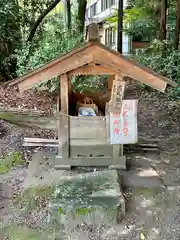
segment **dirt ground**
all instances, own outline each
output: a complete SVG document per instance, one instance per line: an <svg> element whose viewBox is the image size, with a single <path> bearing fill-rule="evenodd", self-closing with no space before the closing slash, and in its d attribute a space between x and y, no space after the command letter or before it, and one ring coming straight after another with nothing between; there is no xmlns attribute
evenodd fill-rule
<svg viewBox="0 0 180 240"><path fill-rule="evenodd" d="M161 185L152 185L149 179L149 186L143 187L142 182L132 187L126 187L123 189L126 200L126 215L124 220L118 225L113 225L100 231L96 228L96 233L85 239L112 239L116 240L127 239L150 239L167 240L171 239L176 240L180 240L180 233L179 229L180 221L180 130L180 104L176 101L169 100L167 96L145 92L140 88L129 89L130 95L127 89L126 98L139 98L138 122L138 130L141 136L161 139L159 145L160 153L147 153L130 157L127 171L135 172L140 169L139 174L149 168L153 169L158 177L158 181L161 181ZM45 223L47 206L48 202L47 199L41 199L37 210L21 214L21 206L15 208L13 200L20 196L25 182L33 182L35 178L32 172L32 167L29 174L29 156L32 156L33 149L29 150L25 149L26 153L26 157L25 162L22 166L13 168L7 173L0 175L0 181L2 185L0 205L1 227L3 231L6 226L21 226L25 225L28 229L35 230L41 230L45 232L43 227ZM46 131L34 129L17 127L6 122L2 122L3 128L0 145L1 154L9 153L17 149L18 136L34 137L32 136L52 138L54 133L51 131ZM47 167L42 164L35 179L44 181L48 180ZM48 167L51 173L55 174L53 168ZM9 142L8 146L3 145L4 140ZM24 237L24 239L40 239L40 237L32 238ZM2 238L6 239L1 230ZM46 239L58 239L50 237ZM51 151L50 148L45 150ZM35 149L37 151L42 149Z"/></svg>

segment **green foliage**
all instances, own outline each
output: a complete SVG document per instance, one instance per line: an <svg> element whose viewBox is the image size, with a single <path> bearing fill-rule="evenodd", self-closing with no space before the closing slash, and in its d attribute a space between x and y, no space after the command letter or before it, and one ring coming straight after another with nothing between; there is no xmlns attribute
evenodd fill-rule
<svg viewBox="0 0 180 240"><path fill-rule="evenodd" d="M124 17L123 21L124 25L123 27L126 34L138 40L147 40L151 37L155 36L156 34L156 24L154 18L152 17L153 13L153 11L152 7L148 3L144 3L136 1L135 5L129 3L131 7L124 10ZM115 15L107 19L108 22L116 27L117 27L118 14L118 10L116 8L115 13Z"/></svg>
<svg viewBox="0 0 180 240"><path fill-rule="evenodd" d="M79 92L88 91L96 91L103 90L104 88L104 82L106 81L107 77L108 76L95 76L91 75L93 76L79 76L73 77L72 81L73 87L74 90Z"/></svg>
<svg viewBox="0 0 180 240"><path fill-rule="evenodd" d="M56 14L48 16L47 22L44 27L44 29L41 41L35 46L25 45L22 50L17 51L15 58L17 58L17 67L18 65L17 72L18 76L20 76L39 67L43 65L49 61L62 55L66 53L71 50L79 44L82 38L82 36L76 31L77 27L75 23L71 30L64 29L64 25L61 19L61 14L59 14L59 19ZM53 79L53 81L49 81L40 85L41 87L46 88L51 91L56 90L59 85L59 79Z"/></svg>
<svg viewBox="0 0 180 240"><path fill-rule="evenodd" d="M17 152L14 153L9 155L7 155L2 159L0 159L0 174L6 173L7 172L13 167L20 166L18 165L23 165L24 163L24 162L22 158L21 153Z"/></svg>
<svg viewBox="0 0 180 240"><path fill-rule="evenodd" d="M157 40L154 40L149 48L144 50L138 50L140 51L136 54L138 55L131 56L136 60L142 65L146 66L151 68L157 72L179 83L180 85L180 67L179 69L180 63L180 52L173 49L171 42L165 41L166 42L161 42ZM170 96L180 99L180 88L179 86L176 88L171 88L169 91Z"/></svg>

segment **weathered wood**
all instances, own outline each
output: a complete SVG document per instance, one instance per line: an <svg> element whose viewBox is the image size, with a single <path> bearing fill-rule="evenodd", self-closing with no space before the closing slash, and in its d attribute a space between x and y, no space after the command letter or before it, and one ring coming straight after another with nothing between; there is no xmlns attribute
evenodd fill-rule
<svg viewBox="0 0 180 240"><path fill-rule="evenodd" d="M59 153L62 154L63 157L68 158L69 156L69 117L64 116L69 114L69 101L68 96L69 90L68 92L69 83L67 74L63 74L60 78L61 92L61 112L62 114L59 120L60 121L59 126L60 124L59 133L59 138L58 136L59 144Z"/></svg>
<svg viewBox="0 0 180 240"><path fill-rule="evenodd" d="M78 166L92 166L96 167L109 166L113 165L112 162L112 157L73 157L66 159L62 158L58 156L56 156L56 160L57 164L56 165L57 167L59 162L59 165L63 165ZM124 164L122 166L121 163L121 159L123 163L124 163L124 157L120 157L114 162L115 164L114 166L118 165L121 166L122 169L126 169L125 168Z"/></svg>
<svg viewBox="0 0 180 240"><path fill-rule="evenodd" d="M117 68L120 71L127 76L128 76L150 86L155 89L160 90L158 91L164 92L166 88L167 84L167 80L161 76L152 71L149 70L151 69L141 67L137 65L136 65L135 61L132 60L125 57L118 53L113 51L114 50L109 51L108 50L109 50L106 46L102 46L102 44L97 44L100 46L95 46L96 49L94 57L97 60L95 61L99 63L102 65L106 64L106 66L110 65ZM173 83L168 82L171 84ZM107 50L108 51L108 55L107 52Z"/></svg>
<svg viewBox="0 0 180 240"><path fill-rule="evenodd" d="M67 74L64 74L60 76L60 81L61 97L61 112L64 114L68 114L69 112L69 107L68 94L68 90L69 86Z"/></svg>
<svg viewBox="0 0 180 240"><path fill-rule="evenodd" d="M24 142L28 142L27 143L29 142L40 143L44 142L42 143L56 143L57 145L58 141L59 140L54 139L50 139L38 138L24 138Z"/></svg>
<svg viewBox="0 0 180 240"><path fill-rule="evenodd" d="M101 65L109 68L119 74L120 73L133 78L158 90L164 92L168 84L174 87L178 87L178 84L162 76L147 68L141 67L134 61L126 57L111 49L97 41L93 41L86 44L77 48L70 52L52 61L28 74L25 75L9 83L10 86L14 85L18 85L20 91L24 91L41 82L58 76L80 67L86 64L93 62L101 64Z"/></svg>
<svg viewBox="0 0 180 240"><path fill-rule="evenodd" d="M40 143L34 142L36 143L30 142L26 143L23 143L22 146L27 147L49 147L56 148L60 145L57 144L45 143Z"/></svg>
<svg viewBox="0 0 180 240"><path fill-rule="evenodd" d="M59 92L57 97L57 101L56 112L60 112L60 92ZM59 122L59 118L56 122L56 129L55 138L59 138L59 126L60 128Z"/></svg>
<svg viewBox="0 0 180 240"><path fill-rule="evenodd" d="M112 145L108 145L105 143L100 145L92 143L92 144L81 145L73 144L75 145L70 145L70 156L79 157L112 157Z"/></svg>
<svg viewBox="0 0 180 240"><path fill-rule="evenodd" d="M67 117L65 118L69 119L69 125L70 139L106 139L106 134L105 130L106 128L106 124L105 117L101 116L93 117L88 116L86 117L79 117L69 116L67 115L63 117ZM64 124L63 128L66 128L67 130L67 122L64 122ZM61 114L59 118L60 118L64 115ZM93 121L93 125L92 123Z"/></svg>
<svg viewBox="0 0 180 240"><path fill-rule="evenodd" d="M122 76L118 75L116 75L114 82L113 80L113 84L112 88L110 101L109 106L109 112L115 113L117 110L118 114L121 110L122 100L124 96L125 85L125 81L124 81Z"/></svg>
<svg viewBox="0 0 180 240"><path fill-rule="evenodd" d="M99 41L100 39L99 29L99 25L97 25L97 24L93 22L94 23L91 23L88 27L88 33L87 40L90 41Z"/></svg>
<svg viewBox="0 0 180 240"><path fill-rule="evenodd" d="M87 139L82 138L84 139L80 139L76 138L77 139L70 139L70 144L73 146L83 146L81 147L86 146L90 146L103 145L107 144L107 142L106 138L102 138L96 139L98 138L90 139L87 138Z"/></svg>
<svg viewBox="0 0 180 240"><path fill-rule="evenodd" d="M0 117L3 114L9 113L10 114L24 115L28 115L33 117L37 117L45 115L45 112L43 111L32 110L26 109L13 108L9 108L3 107L5 108L0 108Z"/></svg>
<svg viewBox="0 0 180 240"><path fill-rule="evenodd" d="M122 102L124 95L125 86L125 82L122 76L116 74L115 79L113 82L112 90L111 95L110 101L111 107L109 110L109 114L114 113L116 113L116 111L120 113L121 112ZM117 163L118 156L124 157L123 156L123 146L121 145L113 145L113 164L111 165L116 165ZM126 168L126 165L123 167ZM121 163L124 164L124 163L125 162ZM118 103L118 107L117 105Z"/></svg>
<svg viewBox="0 0 180 240"><path fill-rule="evenodd" d="M69 72L68 75L70 77L80 75L114 75L115 73L115 72L108 68L98 65L92 66L89 64L85 66L83 66L81 67L76 69Z"/></svg>
<svg viewBox="0 0 180 240"><path fill-rule="evenodd" d="M112 89L113 85L113 82L115 78L115 75L112 75L108 76L108 80L107 78L108 84L108 102L110 100L111 96Z"/></svg>
<svg viewBox="0 0 180 240"><path fill-rule="evenodd" d="M59 59L53 61L48 68L43 68L42 66L41 70L36 72L36 74L28 74L25 79L21 78L19 80L18 85L20 92L24 91L43 81L50 79L51 79L65 73L82 66L82 65L87 64L93 61L92 52L91 54L92 48L93 47L88 47L90 48L86 48L81 51L81 50L76 54L72 52L71 57L72 58L65 57L64 59L63 57Z"/></svg>
<svg viewBox="0 0 180 240"><path fill-rule="evenodd" d="M101 116L96 116L98 117L70 117L70 139L106 139L106 133L105 128L106 130L106 124L105 117Z"/></svg>

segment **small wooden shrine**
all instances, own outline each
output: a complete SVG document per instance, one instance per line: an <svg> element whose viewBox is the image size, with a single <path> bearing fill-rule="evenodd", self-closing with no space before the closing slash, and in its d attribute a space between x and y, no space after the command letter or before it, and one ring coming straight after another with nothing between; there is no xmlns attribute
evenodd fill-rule
<svg viewBox="0 0 180 240"><path fill-rule="evenodd" d="M58 113L57 123L59 150L57 158L57 164L63 167L74 166L108 166L125 169L126 167L125 157L123 155L123 144L133 143L137 142L137 100L123 100L125 85L126 87L126 76L130 77L142 83L146 84L159 91L164 92L168 84L176 88L176 83L164 77L157 74L150 69L141 67L132 60L109 48L99 42L99 32L97 25L94 23L90 25L88 33L88 41L82 46L76 48L70 52L23 76L9 83L9 85L17 85L20 91L24 91L43 81L59 76L60 80L60 90L59 99L57 103ZM70 101L72 93L72 88L71 77L77 75L108 75L108 83L109 101L106 106L105 115L97 116L70 116ZM132 113L129 116L130 120L129 125L124 116L128 111ZM124 135L119 135L121 130ZM124 127L122 124L124 118ZM113 126L114 123L118 125Z"/></svg>

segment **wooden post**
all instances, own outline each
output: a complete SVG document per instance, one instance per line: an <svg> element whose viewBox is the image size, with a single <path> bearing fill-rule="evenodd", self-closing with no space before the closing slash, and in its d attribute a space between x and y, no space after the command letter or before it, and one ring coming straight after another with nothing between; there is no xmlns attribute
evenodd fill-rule
<svg viewBox="0 0 180 240"><path fill-rule="evenodd" d="M124 96L125 82L122 76L120 75L115 75L115 81L114 79L111 93L110 106L109 111L113 113L117 113L121 112L122 102ZM123 157L123 145L113 145L113 165L117 165L117 159L120 157L118 156ZM125 163L120 163L120 165L125 165Z"/></svg>
<svg viewBox="0 0 180 240"><path fill-rule="evenodd" d="M69 157L69 116L68 118L69 110L69 102L68 95L69 91L68 90L69 86L67 74L64 74L60 76L60 86L61 104L61 113L59 117L59 130L58 128L59 135L58 133L59 148L58 155L61 156L66 159Z"/></svg>
<svg viewBox="0 0 180 240"><path fill-rule="evenodd" d="M111 94L112 90L113 82L115 78L115 76L113 75L108 76L108 80L107 78L108 84L108 102L111 98Z"/></svg>
<svg viewBox="0 0 180 240"><path fill-rule="evenodd" d="M94 23L92 23L89 25L87 30L88 30L87 36L87 40L90 41L99 41L100 39L99 31L99 27L98 24L97 24L93 22Z"/></svg>

